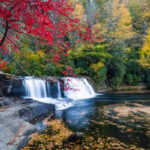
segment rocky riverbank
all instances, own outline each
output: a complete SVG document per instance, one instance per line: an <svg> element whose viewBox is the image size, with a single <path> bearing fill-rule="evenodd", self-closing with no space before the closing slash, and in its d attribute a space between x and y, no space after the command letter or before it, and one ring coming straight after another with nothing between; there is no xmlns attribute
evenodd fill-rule
<svg viewBox="0 0 150 150"><path fill-rule="evenodd" d="M51 104L45 104L35 101L30 100L26 100L19 98L4 97L0 97L0 150L13 150L20 149L25 146L28 141L30 140L29 135L37 131L38 129L37 123L39 122L47 116L55 113L55 106Z"/></svg>

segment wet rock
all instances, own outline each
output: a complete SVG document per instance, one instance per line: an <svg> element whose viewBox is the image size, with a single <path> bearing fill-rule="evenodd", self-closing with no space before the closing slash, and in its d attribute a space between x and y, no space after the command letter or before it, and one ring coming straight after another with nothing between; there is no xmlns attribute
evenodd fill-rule
<svg viewBox="0 0 150 150"><path fill-rule="evenodd" d="M30 139L30 137L29 137L23 136L25 137L22 137L21 143L20 141L17 147L17 150L19 150L27 145L25 144L28 143Z"/></svg>
<svg viewBox="0 0 150 150"><path fill-rule="evenodd" d="M9 89L7 91L9 95L16 96L25 96L25 90L23 84L22 79L17 78L19 79L15 80L14 79L11 81L11 85L9 85Z"/></svg>
<svg viewBox="0 0 150 150"><path fill-rule="evenodd" d="M2 86L0 84L0 96L3 96L3 92L1 88Z"/></svg>
<svg viewBox="0 0 150 150"><path fill-rule="evenodd" d="M15 78L15 76L1 72L0 73L0 96L7 95L8 90L11 82L9 82L13 79L11 78Z"/></svg>
<svg viewBox="0 0 150 150"><path fill-rule="evenodd" d="M55 106L51 104L45 104L37 102L33 103L32 103L26 107L18 111L19 117L27 121L29 121L33 120L38 117L43 116L51 112L54 113L55 111Z"/></svg>

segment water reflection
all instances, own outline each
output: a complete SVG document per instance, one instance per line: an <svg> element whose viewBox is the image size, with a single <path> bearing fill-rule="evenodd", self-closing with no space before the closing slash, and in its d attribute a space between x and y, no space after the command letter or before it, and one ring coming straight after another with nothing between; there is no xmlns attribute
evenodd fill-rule
<svg viewBox="0 0 150 150"><path fill-rule="evenodd" d="M138 108L140 106L150 108L150 94L106 94L98 96L96 98L79 101L76 102L73 107L62 111L58 111L56 114L57 117L62 119L66 124L66 125L74 131L83 132L88 135L91 135L96 137L103 136L107 136L114 137L127 144L132 144L145 148L150 148L150 116L139 111L132 113L132 115L125 117L120 117L116 116L119 115L114 111L115 107L121 106L121 108L126 108L130 107L131 109L136 107L137 104Z"/></svg>
<svg viewBox="0 0 150 150"><path fill-rule="evenodd" d="M59 111L56 113L57 117L61 118L68 126L77 130L79 129L80 130L83 128L88 127L90 119L92 116L93 111L94 113L94 108L93 104L89 104L91 105L86 105L86 108L84 105L84 107L77 105L69 109L61 111Z"/></svg>

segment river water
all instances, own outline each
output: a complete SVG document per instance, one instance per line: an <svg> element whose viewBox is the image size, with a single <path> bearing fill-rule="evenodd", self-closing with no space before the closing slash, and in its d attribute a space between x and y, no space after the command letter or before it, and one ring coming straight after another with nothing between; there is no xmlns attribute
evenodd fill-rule
<svg viewBox="0 0 150 150"><path fill-rule="evenodd" d="M105 136L113 137L124 143L128 145L135 145L142 148L150 149L150 93L143 94L139 94L106 94L98 95L94 98L82 100L76 100L73 106L67 109L58 111L56 113L56 117L63 120L63 121L69 128L75 132L81 132L87 135L94 136L94 137Z"/></svg>

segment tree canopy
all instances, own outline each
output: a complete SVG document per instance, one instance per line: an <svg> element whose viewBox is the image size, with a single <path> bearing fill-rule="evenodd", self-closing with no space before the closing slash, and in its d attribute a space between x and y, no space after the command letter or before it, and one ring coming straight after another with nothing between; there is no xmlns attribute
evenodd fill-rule
<svg viewBox="0 0 150 150"><path fill-rule="evenodd" d="M150 8L150 4L149 0L21 0L0 0L0 53L0 69L6 72L19 75L53 76L80 76L90 76L95 82L97 84L110 86L115 89L124 84L131 85L136 85L142 82L147 84L150 80L149 72L150 64L149 52L150 18L149 12Z"/></svg>

